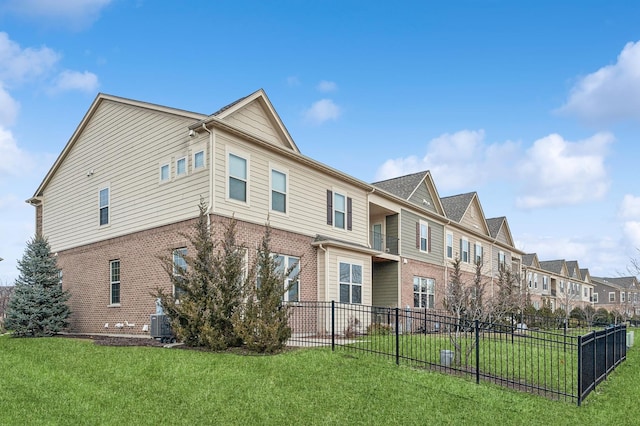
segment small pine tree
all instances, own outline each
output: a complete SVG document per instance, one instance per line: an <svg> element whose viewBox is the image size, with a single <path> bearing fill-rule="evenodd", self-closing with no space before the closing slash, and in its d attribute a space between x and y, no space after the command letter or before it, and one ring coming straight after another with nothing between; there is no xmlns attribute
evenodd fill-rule
<svg viewBox="0 0 640 426"><path fill-rule="evenodd" d="M271 229L268 223L258 252L257 267L258 283L248 282L245 288L246 302L241 310L237 311L234 317L236 331L242 338L247 348L251 351L272 353L282 349L291 335L291 329L288 324L289 312L289 306L283 302L284 296L289 289L284 286L285 276L290 274L291 270L284 271L284 265L280 265L271 252L270 247Z"/></svg>
<svg viewBox="0 0 640 426"><path fill-rule="evenodd" d="M71 312L66 303L70 295L62 289L59 270L56 259L51 253L50 247L46 238L38 234L28 242L23 257L18 263L19 276L16 280L14 294L9 302L5 324L6 328L13 331L13 337L37 337L50 336L65 329L68 325Z"/></svg>

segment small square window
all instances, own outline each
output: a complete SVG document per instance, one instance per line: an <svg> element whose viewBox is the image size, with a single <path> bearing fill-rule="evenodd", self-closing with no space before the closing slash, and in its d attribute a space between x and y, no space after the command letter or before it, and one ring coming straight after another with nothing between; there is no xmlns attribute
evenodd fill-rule
<svg viewBox="0 0 640 426"><path fill-rule="evenodd" d="M170 178L170 168L169 164L165 164L160 166L160 180L161 182L168 181Z"/></svg>

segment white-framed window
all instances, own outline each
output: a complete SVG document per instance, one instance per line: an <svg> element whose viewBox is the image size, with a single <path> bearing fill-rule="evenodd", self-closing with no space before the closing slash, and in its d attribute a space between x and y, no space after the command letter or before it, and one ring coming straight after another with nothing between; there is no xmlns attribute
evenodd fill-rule
<svg viewBox="0 0 640 426"><path fill-rule="evenodd" d="M201 169L205 167L205 154L204 150L200 150L193 153L193 170L197 170Z"/></svg>
<svg viewBox="0 0 640 426"><path fill-rule="evenodd" d="M275 169L271 169L271 177L270 175L271 183L271 210L283 213L287 213L288 193L288 173Z"/></svg>
<svg viewBox="0 0 640 426"><path fill-rule="evenodd" d="M585 288L583 288L583 296L586 297L588 296L588 290L585 286Z"/></svg>
<svg viewBox="0 0 640 426"><path fill-rule="evenodd" d="M548 276L544 275L546 276L543 276L543 290L548 290Z"/></svg>
<svg viewBox="0 0 640 426"><path fill-rule="evenodd" d="M532 288L532 272L528 272L527 275L527 279L529 289L530 288Z"/></svg>
<svg viewBox="0 0 640 426"><path fill-rule="evenodd" d="M540 303L539 301L535 301L534 300L533 305L535 309L539 309L540 307Z"/></svg>
<svg viewBox="0 0 640 426"><path fill-rule="evenodd" d="M293 302L298 302L300 299L300 283L299 279L300 271L300 258L294 256L282 255L276 254L275 258L277 266L277 271L284 276L284 288L288 289L284 295L284 301Z"/></svg>
<svg viewBox="0 0 640 426"><path fill-rule="evenodd" d="M609 302L615 302L615 292L609 292Z"/></svg>
<svg viewBox="0 0 640 426"><path fill-rule="evenodd" d="M593 301L594 303L598 303L598 294L596 291L593 295Z"/></svg>
<svg viewBox="0 0 640 426"><path fill-rule="evenodd" d="M564 293L564 281L562 280L560 280L560 292L563 293Z"/></svg>
<svg viewBox="0 0 640 426"><path fill-rule="evenodd" d="M506 268L506 256L504 252L503 251L499 251L498 256L498 265L501 270L507 269Z"/></svg>
<svg viewBox="0 0 640 426"><path fill-rule="evenodd" d="M470 247L468 239L464 238L461 238L460 242L461 258L460 260L465 263L469 263L470 261Z"/></svg>
<svg viewBox="0 0 640 426"><path fill-rule="evenodd" d="M187 252L187 247L181 247L173 250L172 256L173 268L174 281L182 281L187 270L187 264L186 260ZM185 291L175 286L174 282L173 291L174 298L179 300L183 293Z"/></svg>
<svg viewBox="0 0 640 426"><path fill-rule="evenodd" d="M625 303L626 301L625 292L621 292L620 295L620 299L621 303Z"/></svg>
<svg viewBox="0 0 640 426"><path fill-rule="evenodd" d="M340 303L362 304L362 284L363 280L362 273L362 265L358 264L340 261L339 264L339 279Z"/></svg>
<svg viewBox="0 0 640 426"><path fill-rule="evenodd" d="M429 226L427 222L420 220L418 225L419 227L419 250L422 252L429 252Z"/></svg>
<svg viewBox="0 0 640 426"><path fill-rule="evenodd" d="M478 265L478 264L482 265L483 263L483 248L481 243L477 242L476 241L474 248L474 264Z"/></svg>
<svg viewBox="0 0 640 426"><path fill-rule="evenodd" d="M447 232L446 235L446 254L447 258L452 259L453 257L453 235L451 232Z"/></svg>
<svg viewBox="0 0 640 426"><path fill-rule="evenodd" d="M414 308L424 308L433 309L435 306L435 280L431 278L427 278L415 276L413 278L414 304Z"/></svg>
<svg viewBox="0 0 640 426"><path fill-rule="evenodd" d="M110 214L109 210L110 202L110 187L106 187L99 190L99 222L100 226L108 225L110 221Z"/></svg>
<svg viewBox="0 0 640 426"><path fill-rule="evenodd" d="M534 273L533 278L534 289L537 289L538 287L538 274L536 273Z"/></svg>
<svg viewBox="0 0 640 426"><path fill-rule="evenodd" d="M186 157L181 157L176 160L176 176L178 177L186 175L187 171L187 162Z"/></svg>
<svg viewBox="0 0 640 426"><path fill-rule="evenodd" d="M236 200L244 203L248 202L248 160L236 154L230 153L228 155L228 198L232 200Z"/></svg>
<svg viewBox="0 0 640 426"><path fill-rule="evenodd" d="M121 301L121 292L120 269L120 260L110 260L110 305L119 305Z"/></svg>
<svg viewBox="0 0 640 426"><path fill-rule="evenodd" d="M168 163L164 163L166 164L161 164L159 168L159 180L162 184L162 182L166 182L170 180L170 164Z"/></svg>
<svg viewBox="0 0 640 426"><path fill-rule="evenodd" d="M346 225L346 196L336 192L333 192L333 205L334 217L333 224L334 222L334 227L338 228L345 229Z"/></svg>

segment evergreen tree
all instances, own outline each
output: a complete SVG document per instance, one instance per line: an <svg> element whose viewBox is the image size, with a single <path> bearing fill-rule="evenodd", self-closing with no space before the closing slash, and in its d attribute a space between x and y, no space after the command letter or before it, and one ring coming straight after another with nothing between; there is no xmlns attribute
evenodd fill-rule
<svg viewBox="0 0 640 426"><path fill-rule="evenodd" d="M16 280L14 294L9 302L5 324L6 328L13 331L13 336L20 337L36 337L51 336L67 327L70 310L66 303L69 298L69 293L63 290L60 280L60 270L57 266L56 258L52 256L48 241L42 235L36 235L32 240L28 241L23 257L18 263L19 276Z"/></svg>
<svg viewBox="0 0 640 426"><path fill-rule="evenodd" d="M293 268L286 270L272 254L270 247L271 229L268 223L259 249L256 269L258 277L258 283L249 282L245 288L246 301L242 310L235 313L234 320L236 330L243 340L247 348L251 351L272 353L283 348L291 335L291 329L288 324L289 312L289 306L283 302L285 293L290 289L284 286L285 278L291 274ZM292 284L296 281L298 277L293 277Z"/></svg>

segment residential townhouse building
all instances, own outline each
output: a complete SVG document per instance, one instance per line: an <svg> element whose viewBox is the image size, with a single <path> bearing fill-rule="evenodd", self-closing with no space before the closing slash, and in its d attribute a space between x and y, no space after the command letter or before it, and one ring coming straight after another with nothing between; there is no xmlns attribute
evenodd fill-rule
<svg viewBox="0 0 640 426"><path fill-rule="evenodd" d="M640 286L635 276L619 277L597 277L593 276L591 280L594 286L594 306L596 309L603 308L610 312L615 311L628 318L638 315L640 315Z"/></svg>
<svg viewBox="0 0 640 426"><path fill-rule="evenodd" d="M522 267L523 287L529 294L532 305L539 310L546 302L552 311L555 310L557 304L556 297L556 288L551 286L558 281L552 281L549 272L541 267L540 262L536 253L528 253L523 256L522 261Z"/></svg>

